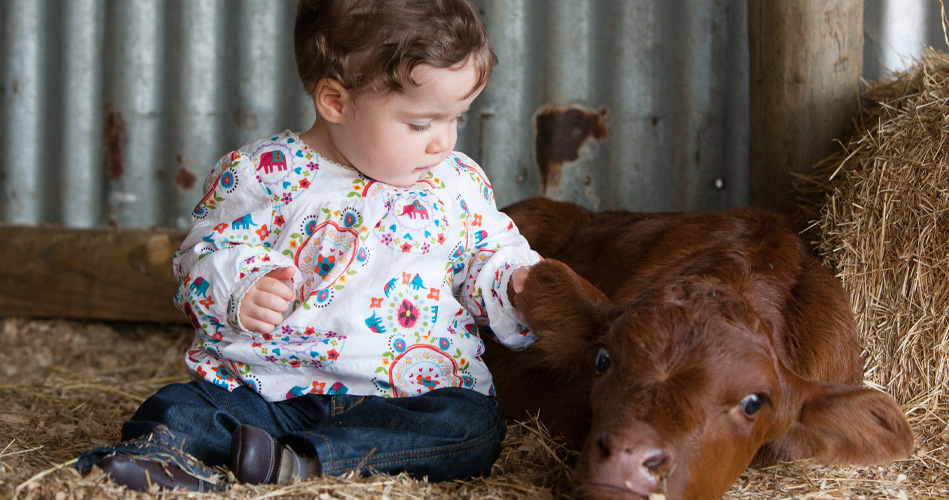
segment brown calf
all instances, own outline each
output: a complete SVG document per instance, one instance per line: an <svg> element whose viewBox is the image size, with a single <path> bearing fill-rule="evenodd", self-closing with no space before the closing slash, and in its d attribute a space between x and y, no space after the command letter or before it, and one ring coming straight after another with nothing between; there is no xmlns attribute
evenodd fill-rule
<svg viewBox="0 0 949 500"><path fill-rule="evenodd" d="M863 465L892 460L912 452L914 438L908 422L892 398L878 391L860 387L862 376L861 351L848 299L841 285L780 216L750 209L724 213L642 214L619 212L592 213L578 206L539 198L518 203L506 209L535 249L549 259L532 269L524 290L514 299L539 338L535 344L518 354L494 347L485 357L494 373L498 396L511 419L537 413L548 429L582 451L572 475L579 494L591 498L639 498L663 492L671 499L719 498L750 464L761 465L784 459L814 457L826 463Z"/></svg>

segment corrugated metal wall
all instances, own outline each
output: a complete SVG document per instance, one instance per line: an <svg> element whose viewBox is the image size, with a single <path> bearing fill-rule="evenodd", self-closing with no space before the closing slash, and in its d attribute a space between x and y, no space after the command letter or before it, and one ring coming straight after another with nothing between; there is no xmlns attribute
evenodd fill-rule
<svg viewBox="0 0 949 500"><path fill-rule="evenodd" d="M941 24L941 7L940 0L866 0L864 15L864 78L869 81L877 79L895 71L901 71L912 65L914 57L920 55L922 46L930 46L942 51L947 51L946 35Z"/></svg>
<svg viewBox="0 0 949 500"><path fill-rule="evenodd" d="M3 197L0 207L4 221L14 223L60 222L67 227L87 228L112 224L132 228L156 226L185 227L205 174L222 154L242 143L283 128L300 128L308 121L305 95L296 79L290 38L295 1L160 0L2 0L2 41L0 139Z"/></svg>
<svg viewBox="0 0 949 500"><path fill-rule="evenodd" d="M206 173L221 155L249 141L286 128L301 130L309 127L314 115L296 77L291 40L295 0L0 0L0 194L0 221L20 224L59 223L66 227L185 227ZM747 0L477 0L501 64L461 130L458 148L478 159L492 179L499 206L540 193L599 209L622 207L637 210L712 210L747 204L748 86ZM939 0L867 0L868 68L888 57L874 55L904 33L927 26L921 40L934 40ZM902 14L915 1L920 14L907 21Z"/></svg>

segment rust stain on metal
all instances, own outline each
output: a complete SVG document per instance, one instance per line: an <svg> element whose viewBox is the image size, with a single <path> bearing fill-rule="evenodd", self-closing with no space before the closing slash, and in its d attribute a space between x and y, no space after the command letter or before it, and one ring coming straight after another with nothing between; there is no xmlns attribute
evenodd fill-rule
<svg viewBox="0 0 949 500"><path fill-rule="evenodd" d="M186 168L182 167L176 176L175 181L178 186L185 190L192 190L197 182L197 176Z"/></svg>
<svg viewBox="0 0 949 500"><path fill-rule="evenodd" d="M197 181L197 176L186 167L183 155L179 153L175 157L175 161L179 167L179 170L175 178L175 183L184 190L189 191L193 189Z"/></svg>
<svg viewBox="0 0 949 500"><path fill-rule="evenodd" d="M117 180L121 178L124 172L124 148L126 132L126 125L124 119L119 111L110 105L107 105L104 111L104 166L107 177L111 180Z"/></svg>
<svg viewBox="0 0 949 500"><path fill-rule="evenodd" d="M247 107L242 106L234 111L234 119L237 126L245 130L254 131L258 129L259 124L257 115Z"/></svg>
<svg viewBox="0 0 949 500"><path fill-rule="evenodd" d="M546 192L549 185L560 184L562 177L562 170L564 166L579 159L581 149L587 141L592 139L599 141L610 137L607 127L608 109L590 110L577 106L562 108L546 106L535 115L535 150L543 191Z"/></svg>

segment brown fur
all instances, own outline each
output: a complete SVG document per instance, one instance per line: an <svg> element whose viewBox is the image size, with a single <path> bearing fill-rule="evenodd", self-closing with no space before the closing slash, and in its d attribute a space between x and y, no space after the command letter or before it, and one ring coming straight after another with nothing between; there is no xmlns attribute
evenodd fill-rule
<svg viewBox="0 0 949 500"><path fill-rule="evenodd" d="M663 490L670 499L719 498L750 463L765 464L778 459L813 457L832 463L867 464L890 460L910 453L914 439L906 419L890 396L858 386L862 379L861 351L848 299L839 281L822 266L805 242L778 215L750 209L722 213L640 214L619 211L592 213L576 205L536 197L505 209L532 245L548 259L534 267L516 303L539 339L522 353L493 348L485 356L494 374L498 396L511 420L536 413L552 433L562 435L580 452L573 478L580 494L592 498L636 498ZM747 414L740 403L753 394L761 401L760 410ZM610 356L610 368L597 376L596 364L602 348Z"/></svg>

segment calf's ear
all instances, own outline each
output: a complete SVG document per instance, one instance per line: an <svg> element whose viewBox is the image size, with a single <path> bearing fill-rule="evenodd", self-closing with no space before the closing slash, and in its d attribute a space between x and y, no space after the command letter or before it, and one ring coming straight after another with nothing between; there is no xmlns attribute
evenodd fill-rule
<svg viewBox="0 0 949 500"><path fill-rule="evenodd" d="M537 337L536 348L542 352L546 362L553 367L574 370L587 364L577 364L578 357L585 356L599 334L605 331L615 314L613 304L602 292L563 263L553 259L547 259L532 267L522 290L514 298L515 305Z"/></svg>
<svg viewBox="0 0 949 500"><path fill-rule="evenodd" d="M811 382L796 422L791 427L786 441L793 459L814 457L827 464L863 466L887 462L907 456L913 452L914 438L912 430L905 416L891 397L877 390L837 384Z"/></svg>

